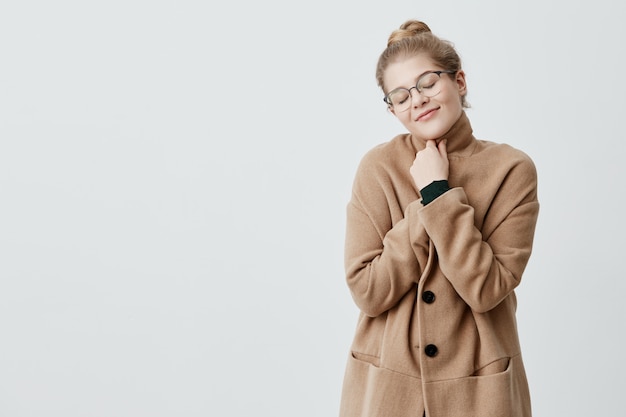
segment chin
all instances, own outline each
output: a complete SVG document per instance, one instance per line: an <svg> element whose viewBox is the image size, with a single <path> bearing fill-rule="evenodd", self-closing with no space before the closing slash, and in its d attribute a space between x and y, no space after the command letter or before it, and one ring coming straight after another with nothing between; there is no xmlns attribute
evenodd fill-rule
<svg viewBox="0 0 626 417"><path fill-rule="evenodd" d="M451 127L446 128L434 127L429 129L410 129L410 131L414 136L424 140L435 140L441 138Z"/></svg>

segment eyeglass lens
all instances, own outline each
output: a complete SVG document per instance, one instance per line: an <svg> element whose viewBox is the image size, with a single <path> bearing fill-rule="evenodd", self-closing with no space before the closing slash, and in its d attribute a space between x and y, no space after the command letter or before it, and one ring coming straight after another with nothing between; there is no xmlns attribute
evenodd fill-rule
<svg viewBox="0 0 626 417"><path fill-rule="evenodd" d="M429 98L439 94L441 90L440 75L436 73L428 73L418 79L416 86L416 88L420 94ZM389 103L393 106L396 111L400 111L408 109L411 103L411 94L409 90L404 88L400 88L391 92L388 96Z"/></svg>

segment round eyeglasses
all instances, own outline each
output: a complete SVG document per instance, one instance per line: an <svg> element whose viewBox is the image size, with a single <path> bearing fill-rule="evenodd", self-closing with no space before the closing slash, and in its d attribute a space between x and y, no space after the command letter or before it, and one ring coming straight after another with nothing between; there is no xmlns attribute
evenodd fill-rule
<svg viewBox="0 0 626 417"><path fill-rule="evenodd" d="M408 89L401 87L395 89L388 93L383 99L385 102L397 112L403 112L409 109L411 104L411 89L415 88L417 92L426 97L431 98L435 96L441 92L441 83L439 83L440 79L442 73L449 74L453 74L457 71L449 70L440 70L436 71L429 71L421 75L418 79L415 86Z"/></svg>

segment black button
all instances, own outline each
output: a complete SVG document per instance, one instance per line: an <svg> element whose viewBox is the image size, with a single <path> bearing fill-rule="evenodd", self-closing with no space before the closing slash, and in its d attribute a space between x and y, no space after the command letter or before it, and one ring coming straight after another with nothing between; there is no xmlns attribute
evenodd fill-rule
<svg viewBox="0 0 626 417"><path fill-rule="evenodd" d="M425 347L425 354L430 357L432 357L436 356L438 352L438 349L435 345L431 344L430 344Z"/></svg>
<svg viewBox="0 0 626 417"><path fill-rule="evenodd" d="M429 291L424 291L422 295L422 300L426 303L430 304L434 302L435 300L435 295L433 292Z"/></svg>

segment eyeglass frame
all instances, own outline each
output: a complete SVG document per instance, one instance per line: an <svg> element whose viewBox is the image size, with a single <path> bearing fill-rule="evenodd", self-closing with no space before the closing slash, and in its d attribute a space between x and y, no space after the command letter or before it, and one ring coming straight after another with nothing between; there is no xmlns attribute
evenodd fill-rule
<svg viewBox="0 0 626 417"><path fill-rule="evenodd" d="M398 90L404 90L408 91L409 97L412 98L411 91L414 87L419 94L423 94L418 87L418 85L421 79L429 74L434 73L438 75L441 80L441 74L454 74L458 72L457 70L435 70L433 71L429 71L425 72L419 76L414 86L408 88L400 87L396 88L383 97L383 101L389 106L393 108L393 104L388 101L388 98L390 94ZM439 92L432 96L425 96L430 98L436 96ZM410 104L408 108L402 111L407 111L410 107Z"/></svg>

